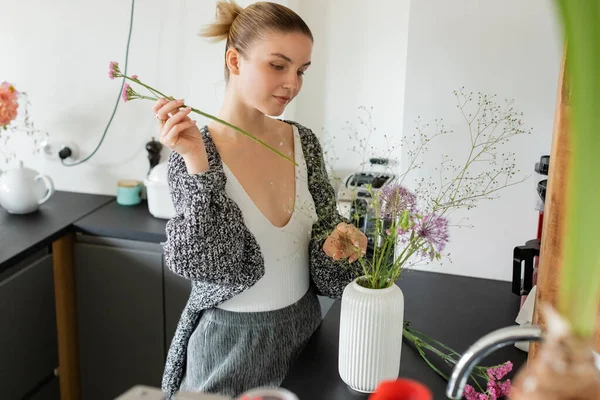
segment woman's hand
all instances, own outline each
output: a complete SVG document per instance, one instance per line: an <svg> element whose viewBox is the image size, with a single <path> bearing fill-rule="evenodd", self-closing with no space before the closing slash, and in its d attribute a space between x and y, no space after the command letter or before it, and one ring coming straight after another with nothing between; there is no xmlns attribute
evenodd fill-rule
<svg viewBox="0 0 600 400"><path fill-rule="evenodd" d="M342 222L336 226L335 230L331 233L324 243L323 248L324 252L335 260L338 260L347 258L351 264L366 253L367 245L368 241L366 235L353 225L344 223Z"/></svg>
<svg viewBox="0 0 600 400"><path fill-rule="evenodd" d="M189 117L191 110L189 107L180 109L184 104L184 100L175 100L159 99L154 106L155 118L159 121L160 131L160 142L185 158L191 154L198 154L199 150L203 148L203 142L201 134L194 120Z"/></svg>

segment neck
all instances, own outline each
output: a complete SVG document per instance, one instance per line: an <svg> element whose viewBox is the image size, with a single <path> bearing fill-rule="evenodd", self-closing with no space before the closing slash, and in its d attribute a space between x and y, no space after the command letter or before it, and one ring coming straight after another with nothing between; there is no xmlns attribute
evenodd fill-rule
<svg viewBox="0 0 600 400"><path fill-rule="evenodd" d="M238 97L233 94L234 90L228 86L226 92L224 103L218 115L218 117L250 133L256 137L262 137L266 130L267 116L258 110L250 107L242 102ZM218 133L223 139L230 140L236 140L244 137L238 132L233 129L219 124Z"/></svg>

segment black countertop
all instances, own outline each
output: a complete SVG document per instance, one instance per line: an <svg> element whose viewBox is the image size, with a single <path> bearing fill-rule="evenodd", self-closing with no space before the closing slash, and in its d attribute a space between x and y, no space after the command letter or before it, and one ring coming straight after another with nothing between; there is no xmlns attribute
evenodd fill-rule
<svg viewBox="0 0 600 400"><path fill-rule="evenodd" d="M11 214L0 207L0 272L11 266L36 251L48 245L61 236L66 230L70 229L73 222L81 218L113 200L112 196L56 191L54 195L35 212L21 215Z"/></svg>
<svg viewBox="0 0 600 400"><path fill-rule="evenodd" d="M153 217L150 213L146 201L134 206L123 206L114 201L94 212L80 219L73 224L75 229L80 232L98 236L105 236L113 238L126 239L158 243L166 241L165 229L167 220Z"/></svg>
<svg viewBox="0 0 600 400"><path fill-rule="evenodd" d="M410 321L413 328L447 345L461 353L480 337L496 329L513 325L519 308L519 298L512 293L510 282L497 281L418 271L406 271L399 283L405 298L405 321ZM297 394L300 400L338 400L367 399L368 395L360 394L349 389L338 375L338 353L340 302L336 301L300 356L293 365L282 386ZM414 348L405 341L402 347L400 377L412 378L428 386L436 399L445 399L446 381L434 372L420 357ZM516 368L525 362L527 355L513 346L509 346L496 351L480 364L488 366L511 360ZM448 374L452 371L437 358L431 356L437 367Z"/></svg>

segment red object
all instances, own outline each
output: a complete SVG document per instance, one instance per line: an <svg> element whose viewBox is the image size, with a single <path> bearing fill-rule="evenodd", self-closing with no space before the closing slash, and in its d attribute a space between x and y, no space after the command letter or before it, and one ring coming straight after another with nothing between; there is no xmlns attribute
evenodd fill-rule
<svg viewBox="0 0 600 400"><path fill-rule="evenodd" d="M424 385L416 381L408 379L398 379L396 380L384 381L379 384L376 390L369 398L369 400L432 400L433 398L431 391Z"/></svg>

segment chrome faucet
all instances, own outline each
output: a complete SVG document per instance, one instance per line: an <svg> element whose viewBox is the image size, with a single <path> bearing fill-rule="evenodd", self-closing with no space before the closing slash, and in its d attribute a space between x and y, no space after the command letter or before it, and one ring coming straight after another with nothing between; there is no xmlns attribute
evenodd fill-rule
<svg viewBox="0 0 600 400"><path fill-rule="evenodd" d="M517 325L496 330L482 337L473 344L462 356L455 366L448 382L446 390L446 394L449 399L461 399L469 377L473 369L484 358L491 353L504 346L523 341L539 341L543 340L541 328L535 326L523 327Z"/></svg>

